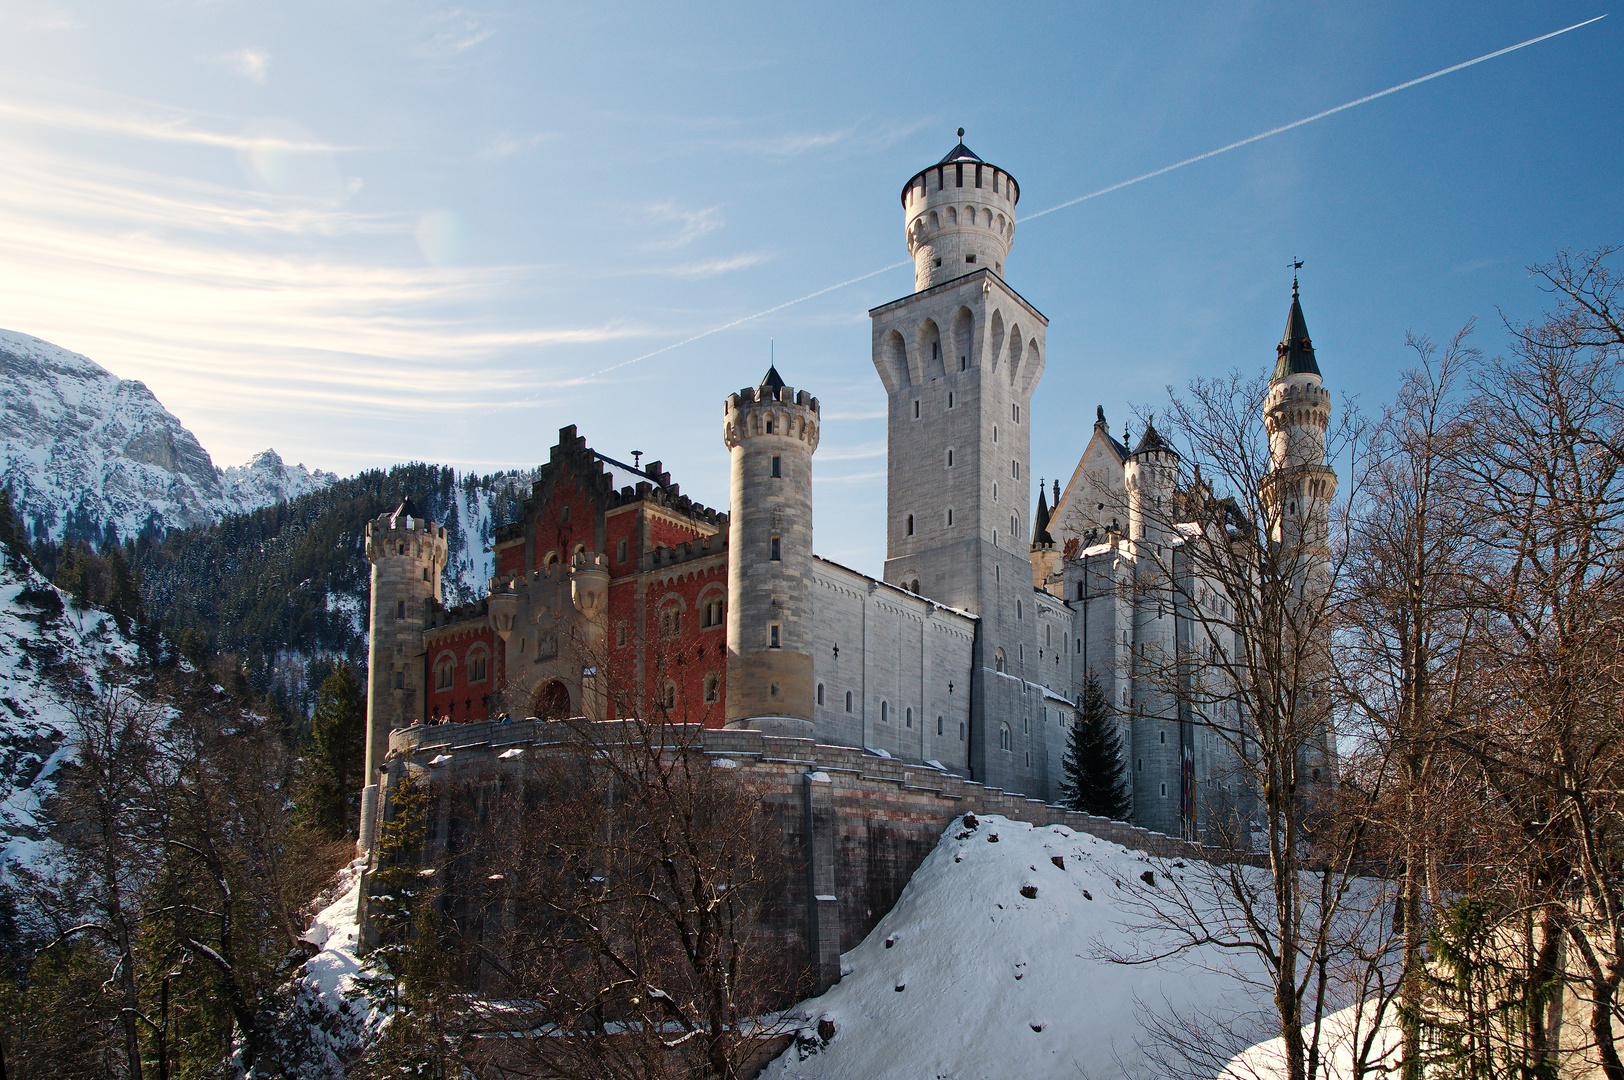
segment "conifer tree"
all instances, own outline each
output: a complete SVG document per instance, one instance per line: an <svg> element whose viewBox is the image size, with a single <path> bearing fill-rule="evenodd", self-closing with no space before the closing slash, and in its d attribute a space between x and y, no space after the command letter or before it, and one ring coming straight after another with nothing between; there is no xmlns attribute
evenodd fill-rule
<svg viewBox="0 0 1624 1080"><path fill-rule="evenodd" d="M1096 675L1090 674L1085 684L1079 716L1071 728L1064 763L1063 802L1072 809L1116 820L1124 819L1130 809L1124 782L1121 744Z"/></svg>
<svg viewBox="0 0 1624 1080"><path fill-rule="evenodd" d="M312 750L304 800L306 814L311 824L334 836L346 835L356 827L358 816L357 795L360 789L360 774L364 767L365 712L364 685L351 666L341 662L335 666L318 689L312 720Z"/></svg>

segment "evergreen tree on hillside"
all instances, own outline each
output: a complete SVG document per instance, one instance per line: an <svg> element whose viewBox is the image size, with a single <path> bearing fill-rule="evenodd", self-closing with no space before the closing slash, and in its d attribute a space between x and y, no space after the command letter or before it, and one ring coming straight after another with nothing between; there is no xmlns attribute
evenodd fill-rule
<svg viewBox="0 0 1624 1080"><path fill-rule="evenodd" d="M1072 809L1116 820L1125 818L1130 808L1125 783L1121 743L1097 677L1091 674L1085 684L1079 717L1072 726L1064 759L1063 803Z"/></svg>
<svg viewBox="0 0 1624 1080"><path fill-rule="evenodd" d="M363 681L350 666L342 662L335 665L318 690L311 725L312 744L302 803L309 824L334 837L349 835L356 828L365 751L365 705Z"/></svg>
<svg viewBox="0 0 1624 1080"><path fill-rule="evenodd" d="M26 527L21 518L17 516L11 498L10 487L0 488L0 540L19 560L30 561L30 552Z"/></svg>

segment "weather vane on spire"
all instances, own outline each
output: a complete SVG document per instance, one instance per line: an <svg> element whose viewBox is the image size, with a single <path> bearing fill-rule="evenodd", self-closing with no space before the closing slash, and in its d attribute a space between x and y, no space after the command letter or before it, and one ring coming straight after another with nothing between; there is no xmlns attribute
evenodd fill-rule
<svg viewBox="0 0 1624 1080"><path fill-rule="evenodd" d="M1294 298L1298 293L1298 281L1297 272L1305 265L1303 261L1294 257L1290 265L1294 272L1293 279L1293 288Z"/></svg>
<svg viewBox="0 0 1624 1080"><path fill-rule="evenodd" d="M957 136L962 140L966 130L962 127L957 128Z"/></svg>

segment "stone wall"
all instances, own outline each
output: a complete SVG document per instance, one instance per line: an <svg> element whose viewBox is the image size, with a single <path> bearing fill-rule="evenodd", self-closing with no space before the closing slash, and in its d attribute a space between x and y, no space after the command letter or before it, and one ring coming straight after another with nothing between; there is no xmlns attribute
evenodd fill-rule
<svg viewBox="0 0 1624 1080"><path fill-rule="evenodd" d="M839 978L839 955L857 945L894 904L949 822L967 813L998 815L1036 825L1059 825L1164 857L1218 858L1220 854L1191 843L1131 825L1083 814L976 783L926 766L879 757L855 748L821 745L810 739L774 736L750 729L704 729L696 727L673 730L673 743L699 746L705 754L733 760L740 776L763 789L763 810L776 818L806 866L806 873L789 883L768 930L804 955L815 969L820 990ZM392 733L388 774L390 787L408 770L429 779L440 800L429 858L443 857L445 838L457 832L455 793L522 766L525 754L543 753L564 737L562 726L542 721L413 727Z"/></svg>

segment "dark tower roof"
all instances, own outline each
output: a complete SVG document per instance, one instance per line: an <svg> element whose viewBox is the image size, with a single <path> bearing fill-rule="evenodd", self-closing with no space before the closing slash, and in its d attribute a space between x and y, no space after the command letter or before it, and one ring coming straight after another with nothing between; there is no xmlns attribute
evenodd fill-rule
<svg viewBox="0 0 1624 1080"><path fill-rule="evenodd" d="M969 149L963 141L964 128L958 128L959 142L936 164L915 173L903 187L901 193L902 203L906 208L909 190L924 176L929 175L936 177L936 186L938 190L943 186L945 165L954 164L962 171L968 163L980 168L993 169L994 183L1000 174L1008 184L1007 194L1011 201L1018 203L1020 192L1019 184L1008 172L982 158Z"/></svg>
<svg viewBox="0 0 1624 1080"><path fill-rule="evenodd" d="M1287 326L1281 342L1277 348L1278 357L1271 381L1278 381L1296 374L1320 375L1300 302L1298 283L1294 276L1292 300Z"/></svg>
<svg viewBox="0 0 1624 1080"><path fill-rule="evenodd" d="M423 516L420 511L411 500L407 495L390 516L390 527L396 527L403 518L410 518L416 520L423 520Z"/></svg>
<svg viewBox="0 0 1624 1080"><path fill-rule="evenodd" d="M983 160L966 146L961 139L957 145L937 164L945 164L957 161L972 161L979 162Z"/></svg>
<svg viewBox="0 0 1624 1080"><path fill-rule="evenodd" d="M1047 504L1044 486L1040 480L1039 490L1040 494L1033 533L1033 546L1052 545L1054 541L1047 528L1050 521L1050 511Z"/></svg>
<svg viewBox="0 0 1624 1080"><path fill-rule="evenodd" d="M775 365L770 365L769 370L758 385L758 388L767 388L775 391L781 389L786 385L784 381L777 371Z"/></svg>
<svg viewBox="0 0 1624 1080"><path fill-rule="evenodd" d="M1146 418L1148 419L1141 438L1133 453L1134 457L1148 452L1161 451L1176 454L1177 453L1172 447L1154 427L1153 416Z"/></svg>

